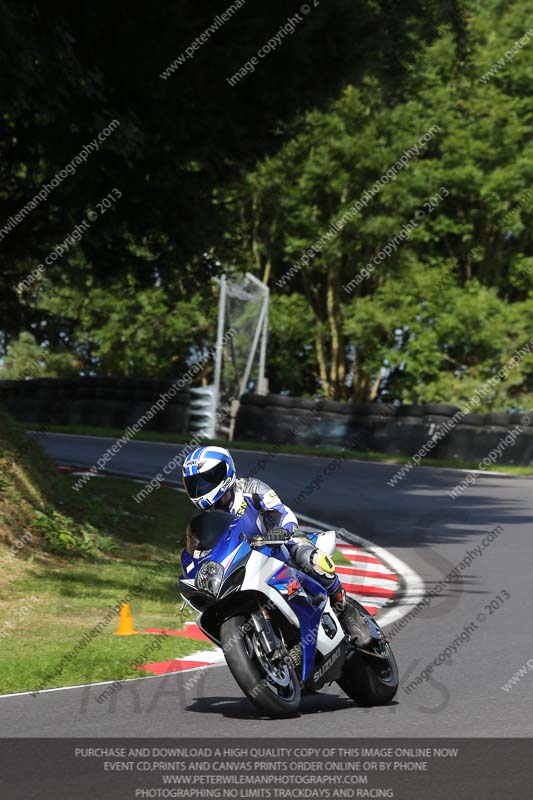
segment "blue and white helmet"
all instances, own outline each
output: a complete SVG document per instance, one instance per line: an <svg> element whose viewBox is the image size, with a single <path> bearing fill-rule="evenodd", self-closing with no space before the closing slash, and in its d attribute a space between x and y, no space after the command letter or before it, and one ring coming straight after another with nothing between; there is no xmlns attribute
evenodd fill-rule
<svg viewBox="0 0 533 800"><path fill-rule="evenodd" d="M184 487L189 497L196 507L202 510L209 510L230 490L234 487L236 480L235 466L229 451L224 448L213 446L204 446L194 450L185 458L182 471Z"/></svg>

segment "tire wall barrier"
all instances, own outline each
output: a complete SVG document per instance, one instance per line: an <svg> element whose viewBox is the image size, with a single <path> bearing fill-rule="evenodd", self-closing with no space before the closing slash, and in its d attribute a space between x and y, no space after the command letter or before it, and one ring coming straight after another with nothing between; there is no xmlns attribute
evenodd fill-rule
<svg viewBox="0 0 533 800"><path fill-rule="evenodd" d="M29 424L33 423L89 426L124 429L137 422L160 398L173 384L173 380L94 377L67 379L43 379L0 381L0 403L18 420ZM157 409L153 418L142 425L143 429L187 435L189 430L189 390L180 390L161 409Z"/></svg>
<svg viewBox="0 0 533 800"><path fill-rule="evenodd" d="M398 406L377 403L367 404L313 401L276 395L261 396L251 394L242 396L235 428L235 439L244 441L331 447L353 451L366 451L412 456L431 441L429 457L461 461L480 462L499 447L494 463L533 466L533 413L527 425L520 423L525 414L512 413L462 414L452 423L452 418L461 410L456 406L440 403ZM503 441L518 425L522 428L506 445ZM453 426L446 434L437 436L437 431L444 425Z"/></svg>

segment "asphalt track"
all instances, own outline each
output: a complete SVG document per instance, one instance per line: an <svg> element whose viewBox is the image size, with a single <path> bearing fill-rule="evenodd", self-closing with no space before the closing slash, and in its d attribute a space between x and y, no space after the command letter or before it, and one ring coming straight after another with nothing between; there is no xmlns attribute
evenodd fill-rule
<svg viewBox="0 0 533 800"><path fill-rule="evenodd" d="M430 590L484 540L488 532L501 525L500 534L472 562L455 585L447 585L428 607L399 630L389 629L399 665L402 685L393 704L385 708L362 709L346 698L335 685L326 692L304 697L300 717L286 721L257 719L225 666L129 682L109 701L99 705L94 698L106 687L80 688L0 698L1 735L15 737L149 736L187 737L326 737L337 736L394 737L525 737L533 735L533 670L507 692L500 687L533 657L532 575L533 571L533 481L527 478L484 476L454 501L446 494L464 476L458 471L426 467L415 469L392 489L387 483L398 467L346 460L324 480L321 488L295 507L295 498L327 467L328 459L275 455L259 474L298 512L344 527L388 549L421 575ZM135 477L153 477L179 450L179 446L138 442L129 444L111 461L111 470ZM104 439L47 434L42 445L58 463L90 467L112 442ZM458 645L452 657L434 668L431 678L407 693L405 687L474 621L478 627ZM264 454L234 451L239 473L252 471ZM511 596L498 604L488 605L499 593L500 597Z"/></svg>

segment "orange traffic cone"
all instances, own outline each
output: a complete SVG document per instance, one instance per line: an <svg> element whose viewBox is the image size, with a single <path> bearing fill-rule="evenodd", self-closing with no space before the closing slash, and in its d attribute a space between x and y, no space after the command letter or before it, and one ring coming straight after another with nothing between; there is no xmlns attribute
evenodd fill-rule
<svg viewBox="0 0 533 800"><path fill-rule="evenodd" d="M114 633L114 635L124 636L140 634L134 628L132 613L130 604L121 604L118 629Z"/></svg>

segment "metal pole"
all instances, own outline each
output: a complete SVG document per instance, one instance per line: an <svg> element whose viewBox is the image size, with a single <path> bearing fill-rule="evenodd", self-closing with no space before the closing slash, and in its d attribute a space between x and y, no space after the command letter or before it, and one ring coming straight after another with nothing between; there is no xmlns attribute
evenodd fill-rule
<svg viewBox="0 0 533 800"><path fill-rule="evenodd" d="M265 310L263 327L260 350L259 368L258 387L258 395L267 395L267 387L265 379L266 356L268 336L268 316L269 294L269 289L265 286L266 292L265 290L264 306Z"/></svg>
<svg viewBox="0 0 533 800"><path fill-rule="evenodd" d="M220 386L222 370L223 344L226 296L226 278L224 274L220 280L219 314L218 316L217 337L215 363L215 375L214 379L215 395L215 415L218 410L220 398Z"/></svg>
<svg viewBox="0 0 533 800"><path fill-rule="evenodd" d="M247 272L246 274L246 278L259 287L264 291L267 288L265 284L254 275L251 273Z"/></svg>

